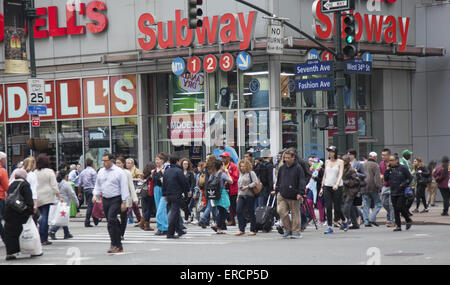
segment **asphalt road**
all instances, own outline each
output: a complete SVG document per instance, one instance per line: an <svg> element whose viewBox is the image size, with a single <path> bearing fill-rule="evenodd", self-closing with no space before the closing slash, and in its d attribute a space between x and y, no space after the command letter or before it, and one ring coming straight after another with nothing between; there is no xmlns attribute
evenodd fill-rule
<svg viewBox="0 0 450 285"><path fill-rule="evenodd" d="M334 235L324 235L325 226L316 230L313 226L306 229L301 239L284 239L275 231L268 233L259 233L253 237L244 236L236 237L232 234L237 232L237 227L229 227L227 235L217 235L210 229L202 229L195 225L188 225L188 234L177 240L168 240L163 236L155 236L153 232L145 232L132 225L128 225L124 243L124 252L117 254L107 254L110 243L105 221L95 227L86 229L81 221L71 222L70 229L75 238L68 240L62 240L63 233L61 228L57 235L58 239L51 245L44 247L44 255L36 258L23 258L13 261L5 261L5 247L0 241L0 264L33 265L115 265L120 264L131 265L135 264L144 265L196 265L200 264L219 265L278 265L282 264L299 265L318 265L327 264L350 265L376 264L387 265L395 264L400 265L409 264L422 265L450 264L450 245L448 241L450 234L450 226L438 225L415 225L409 231L395 232L384 226L354 230L345 232L335 229Z"/></svg>

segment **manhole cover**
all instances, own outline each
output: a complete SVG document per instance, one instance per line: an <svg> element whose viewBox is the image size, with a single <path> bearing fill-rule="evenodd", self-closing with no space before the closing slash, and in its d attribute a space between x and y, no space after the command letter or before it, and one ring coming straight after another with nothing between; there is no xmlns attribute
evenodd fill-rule
<svg viewBox="0 0 450 285"><path fill-rule="evenodd" d="M397 253L385 254L385 256L420 256L425 254L421 253L412 253L401 252Z"/></svg>

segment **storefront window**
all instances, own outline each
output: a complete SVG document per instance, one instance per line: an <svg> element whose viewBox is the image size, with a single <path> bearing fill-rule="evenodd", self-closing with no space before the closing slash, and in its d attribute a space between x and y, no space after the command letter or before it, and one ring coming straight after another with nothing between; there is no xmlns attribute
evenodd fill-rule
<svg viewBox="0 0 450 285"><path fill-rule="evenodd" d="M282 143L283 149L291 148L292 147L296 149L300 153L302 153L302 114L300 110L288 110L286 109L282 111Z"/></svg>
<svg viewBox="0 0 450 285"><path fill-rule="evenodd" d="M169 106L169 84L170 86L169 79L169 74L156 74L155 77L154 83L156 86L156 94L154 94L156 99L157 113L160 114L168 114L170 113ZM151 86L151 91L153 94L153 86Z"/></svg>
<svg viewBox="0 0 450 285"><path fill-rule="evenodd" d="M20 123L16 124L7 124L7 139L8 147L7 151L8 167L8 171L11 172L19 162L24 160L27 157L31 155L31 151L27 144L27 141L30 137L30 127L29 123Z"/></svg>
<svg viewBox="0 0 450 285"><path fill-rule="evenodd" d="M85 120L84 123L85 154L85 158L91 158L94 162L94 168L97 169L102 166L102 156L106 153L111 153L110 144L110 135L109 124L108 119L92 119L90 120Z"/></svg>
<svg viewBox="0 0 450 285"><path fill-rule="evenodd" d="M232 72L227 72L217 71L217 72L208 76L209 81L210 105L209 106L210 110L218 110L237 109L238 107L237 77L236 71Z"/></svg>
<svg viewBox="0 0 450 285"><path fill-rule="evenodd" d="M304 133L303 131L304 137L304 157L307 158L311 156L319 157L323 160L325 151L324 142L324 131L319 129L313 128L313 119L312 121L313 114L318 112L314 110L304 110L303 113L303 117Z"/></svg>
<svg viewBox="0 0 450 285"><path fill-rule="evenodd" d="M241 136L244 140L244 149L240 150L242 154L246 151L250 151L254 153L254 157L260 157L262 149L270 149L270 141L269 118L269 110L263 110L257 111L251 110L249 111L241 111L241 124L243 123L243 126L241 125L241 132L244 131L243 137L241 134Z"/></svg>
<svg viewBox="0 0 450 285"><path fill-rule="evenodd" d="M133 117L127 117L125 118L113 118L111 126L112 130L112 153L116 156L123 156L126 158L131 158L138 159L138 141L137 118Z"/></svg>
<svg viewBox="0 0 450 285"><path fill-rule="evenodd" d="M35 156L37 156L42 153L43 153L47 154L50 158L50 167L55 170L58 168L57 162L56 151L57 150L56 145L56 127L55 122L41 122L40 127L33 128L34 134L35 137L48 139L49 141L48 148L44 150L39 150L35 152Z"/></svg>
<svg viewBox="0 0 450 285"><path fill-rule="evenodd" d="M283 107L295 107L300 108L300 100L297 100L297 96L295 78L295 64L281 64L281 71L280 77L281 87L280 92L281 99L281 103Z"/></svg>
<svg viewBox="0 0 450 285"><path fill-rule="evenodd" d="M83 162L82 157L83 153L82 144L82 120L74 120L72 121L59 121L57 129L58 129L59 160L59 164L64 164L68 165L75 164Z"/></svg>
<svg viewBox="0 0 450 285"><path fill-rule="evenodd" d="M240 108L260 108L269 107L269 79L268 64L259 64L253 66L250 70L240 73Z"/></svg>
<svg viewBox="0 0 450 285"><path fill-rule="evenodd" d="M358 112L357 115L357 124L358 136L365 137L370 137L372 136L371 119L371 113L369 112Z"/></svg>
<svg viewBox="0 0 450 285"><path fill-rule="evenodd" d="M223 149L228 152L233 152L239 157L238 140L238 111L227 111L225 112L209 112L207 117L206 122L209 122L206 127L209 128L209 132L205 132L205 137L210 140L211 150L213 154L221 153Z"/></svg>
<svg viewBox="0 0 450 285"><path fill-rule="evenodd" d="M186 113L203 112L205 111L204 88L205 79L203 73L194 74L186 73L180 76L170 75L170 83L169 90L170 99L169 103L170 107L170 114L182 112Z"/></svg>

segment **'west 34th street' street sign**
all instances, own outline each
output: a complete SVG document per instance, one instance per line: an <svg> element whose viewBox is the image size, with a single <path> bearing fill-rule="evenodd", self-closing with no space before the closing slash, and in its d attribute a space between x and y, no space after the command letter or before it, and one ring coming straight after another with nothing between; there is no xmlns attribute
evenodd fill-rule
<svg viewBox="0 0 450 285"><path fill-rule="evenodd" d="M321 12L324 13L329 13L341 11L354 10L355 8L355 0L322 0L321 3Z"/></svg>

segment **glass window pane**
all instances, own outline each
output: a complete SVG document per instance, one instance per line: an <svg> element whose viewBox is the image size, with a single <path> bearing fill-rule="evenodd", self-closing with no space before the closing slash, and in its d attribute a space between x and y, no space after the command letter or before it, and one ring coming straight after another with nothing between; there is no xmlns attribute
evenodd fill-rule
<svg viewBox="0 0 450 285"><path fill-rule="evenodd" d="M91 120L85 120L84 125L85 149L85 159L89 158L93 160L94 164L94 168L97 169L102 166L102 156L106 153L111 153L110 144L110 133L108 119L93 119Z"/></svg>
<svg viewBox="0 0 450 285"><path fill-rule="evenodd" d="M59 154L59 164L63 163L67 165L76 164L82 162L82 157L83 153L82 146L82 120L74 120L72 121L58 121L58 132Z"/></svg>
<svg viewBox="0 0 450 285"><path fill-rule="evenodd" d="M238 132L237 134L238 126L238 111L227 111L225 112L209 112L207 117L206 122L210 122L206 126L210 130L206 134L208 139L210 139L211 150L213 154L217 156L224 151L230 152L230 155L235 156L234 160L239 157L238 140Z"/></svg>
<svg viewBox="0 0 450 285"><path fill-rule="evenodd" d="M209 110L217 110L236 109L238 108L237 77L237 71L229 72L224 72L219 70L215 73L208 75L209 81L210 103Z"/></svg>
<svg viewBox="0 0 450 285"><path fill-rule="evenodd" d="M240 129L245 131L243 136L241 135L244 145L244 149L241 148L241 153L245 153L247 151L251 151L254 153L254 157L260 157L262 149L270 149L270 132L269 127L270 123L269 118L269 110L264 110L256 111L250 110L252 111L247 111L241 112L241 123L244 126Z"/></svg>
<svg viewBox="0 0 450 285"><path fill-rule="evenodd" d="M302 101L297 100L297 95L300 96L300 93L296 93L295 72L295 64L282 64L281 67L280 81L281 83L281 103L283 107L296 107L301 108L300 102Z"/></svg>
<svg viewBox="0 0 450 285"><path fill-rule="evenodd" d="M369 75L359 74L357 77L357 88L356 93L357 109L368 110L372 109L371 108L371 76Z"/></svg>
<svg viewBox="0 0 450 285"><path fill-rule="evenodd" d="M128 117L126 118L113 118L111 126L112 130L112 153L116 156L123 156L126 158L132 158L137 159L138 151L138 137L137 122L137 118L133 117Z"/></svg>
<svg viewBox="0 0 450 285"><path fill-rule="evenodd" d="M170 84L169 88L170 102L169 100L170 108L170 114L173 114L175 112L185 112L189 113L200 112L205 112L204 86L205 80L203 73L194 74L186 73L180 76L170 75Z"/></svg>
<svg viewBox="0 0 450 285"><path fill-rule="evenodd" d="M299 153L302 153L303 146L302 145L302 114L300 110L286 110L286 109L282 111L282 143L283 149L291 148L292 147L296 148Z"/></svg>
<svg viewBox="0 0 450 285"><path fill-rule="evenodd" d="M250 70L240 73L240 108L254 108L269 107L269 89L268 64L259 64L253 66Z"/></svg>
<svg viewBox="0 0 450 285"><path fill-rule="evenodd" d="M29 123L20 123L18 124L7 124L7 139L8 147L7 151L8 167L8 171L11 172L19 162L30 155L31 155L31 151L27 144L27 141L30 137L30 128Z"/></svg>
<svg viewBox="0 0 450 285"><path fill-rule="evenodd" d="M307 158L310 156L320 157L318 158L324 159L325 148L324 145L324 131L319 129L313 128L313 123L312 116L318 111L312 110L307 110L303 112L304 132L304 157Z"/></svg>
<svg viewBox="0 0 450 285"><path fill-rule="evenodd" d="M47 149L44 149L35 151L35 155L37 156L42 153L46 153L50 158L50 167L55 170L57 169L56 152L56 127L55 122L41 122L40 127L37 127L33 128L34 136L34 137L39 138L44 138L49 140L49 143Z"/></svg>
<svg viewBox="0 0 450 285"><path fill-rule="evenodd" d="M157 94L155 94L156 96L157 112L159 114L169 114L169 74L157 74L156 77L154 84L156 85ZM153 89L150 90L153 92Z"/></svg>
<svg viewBox="0 0 450 285"><path fill-rule="evenodd" d="M372 136L371 119L371 113L369 112L358 112L357 115L357 121L358 135L364 137L364 136L368 137Z"/></svg>

